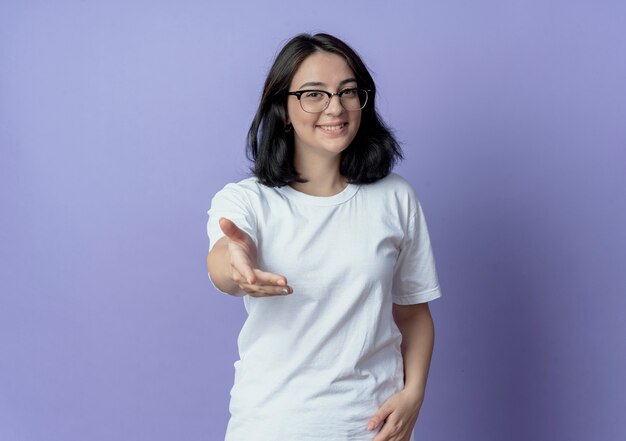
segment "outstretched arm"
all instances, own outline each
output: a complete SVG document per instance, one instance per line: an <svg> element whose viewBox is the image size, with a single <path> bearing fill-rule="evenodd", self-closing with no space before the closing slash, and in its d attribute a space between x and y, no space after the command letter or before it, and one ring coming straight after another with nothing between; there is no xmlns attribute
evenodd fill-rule
<svg viewBox="0 0 626 441"><path fill-rule="evenodd" d="M242 296L248 294L257 297L291 294L293 290L288 284L286 277L257 269L257 251L255 243L246 232L236 226L233 222L226 218L219 219L219 225L225 235L215 243L207 257L207 266L210 277L216 288L222 292L237 296Z"/></svg>

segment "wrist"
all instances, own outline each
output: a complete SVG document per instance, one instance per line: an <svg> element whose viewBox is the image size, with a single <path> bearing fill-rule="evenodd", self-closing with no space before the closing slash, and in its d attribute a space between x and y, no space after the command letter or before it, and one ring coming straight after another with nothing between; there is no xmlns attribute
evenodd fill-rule
<svg viewBox="0 0 626 441"><path fill-rule="evenodd" d="M425 394L425 388L418 384L405 384L404 390L408 396L410 396L415 405L419 407L421 406L424 400Z"/></svg>

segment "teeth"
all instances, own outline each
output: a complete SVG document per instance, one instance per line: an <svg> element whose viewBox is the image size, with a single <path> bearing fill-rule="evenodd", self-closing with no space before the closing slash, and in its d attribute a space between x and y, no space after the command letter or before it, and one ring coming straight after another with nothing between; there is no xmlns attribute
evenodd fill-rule
<svg viewBox="0 0 626 441"><path fill-rule="evenodd" d="M320 126L322 129L331 131L335 130L339 130L343 128L346 125L344 124L339 124L341 125L333 126Z"/></svg>

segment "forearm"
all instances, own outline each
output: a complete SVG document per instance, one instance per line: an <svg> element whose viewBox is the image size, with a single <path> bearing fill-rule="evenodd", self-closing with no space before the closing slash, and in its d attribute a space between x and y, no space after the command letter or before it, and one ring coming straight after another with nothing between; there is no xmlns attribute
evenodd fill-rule
<svg viewBox="0 0 626 441"><path fill-rule="evenodd" d="M405 389L411 391L419 402L423 401L425 390L434 344L434 324L427 303L418 305L404 306L394 305L394 318L403 337L401 349L404 362L405 384Z"/></svg>
<svg viewBox="0 0 626 441"><path fill-rule="evenodd" d="M228 247L228 239L222 236L216 243L207 257L207 267L210 279L215 287L222 292L236 296L242 296L246 293L232 280L231 275Z"/></svg>

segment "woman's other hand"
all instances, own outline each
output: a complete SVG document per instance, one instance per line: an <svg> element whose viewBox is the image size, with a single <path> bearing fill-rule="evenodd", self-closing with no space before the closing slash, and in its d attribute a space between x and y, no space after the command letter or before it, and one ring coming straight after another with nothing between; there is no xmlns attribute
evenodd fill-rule
<svg viewBox="0 0 626 441"><path fill-rule="evenodd" d="M261 297L291 294L293 290L288 284L285 276L275 274L263 271L257 268L257 249L255 244L251 237L243 230L237 227L235 223L226 218L219 218L219 226L226 236L227 242L227 246L229 277L241 290L250 295L256 297Z"/></svg>
<svg viewBox="0 0 626 441"><path fill-rule="evenodd" d="M380 431L376 436L373 441L409 441L418 416L421 405L423 400L404 389L393 395L384 402L370 421L367 428L370 431L375 429L384 423Z"/></svg>

